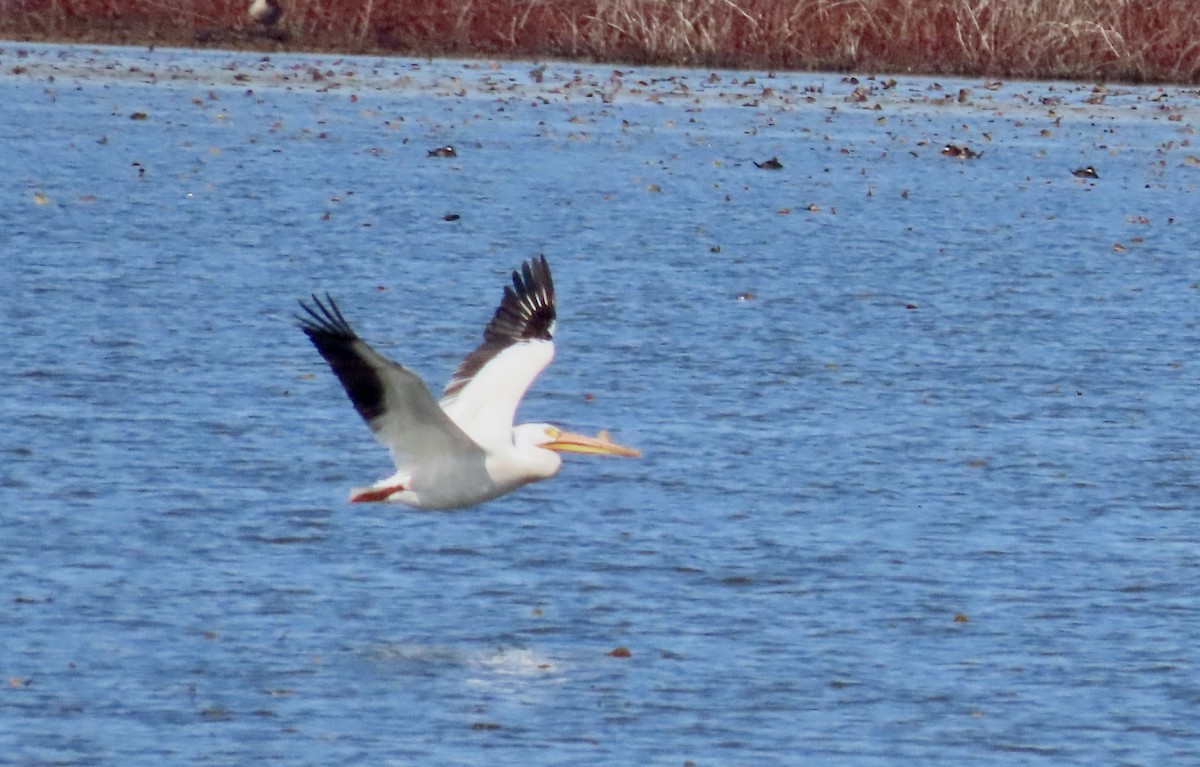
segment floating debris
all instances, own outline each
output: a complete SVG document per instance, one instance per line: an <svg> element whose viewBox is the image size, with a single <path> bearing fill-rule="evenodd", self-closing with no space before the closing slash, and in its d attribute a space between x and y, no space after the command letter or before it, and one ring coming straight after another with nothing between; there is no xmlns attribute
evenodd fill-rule
<svg viewBox="0 0 1200 767"><path fill-rule="evenodd" d="M962 159L975 159L981 157L983 153L975 151L964 145L960 145L946 144L941 151L941 155Z"/></svg>

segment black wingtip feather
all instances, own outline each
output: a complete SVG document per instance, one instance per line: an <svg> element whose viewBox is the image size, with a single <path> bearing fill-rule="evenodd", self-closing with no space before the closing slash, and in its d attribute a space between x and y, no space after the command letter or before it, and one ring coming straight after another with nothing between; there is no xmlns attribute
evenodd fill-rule
<svg viewBox="0 0 1200 767"><path fill-rule="evenodd" d="M359 339L332 298L327 292L324 303L316 294L311 295L316 309L303 302L298 302L308 316L295 315L299 326L334 372L360 416L369 424L383 413L385 408L384 386L379 374L356 348Z"/></svg>
<svg viewBox="0 0 1200 767"><path fill-rule="evenodd" d="M532 339L551 340L556 314L553 282L545 256L541 255L522 264L520 269L512 272L512 288L505 287L504 297L493 318L484 332L485 342L502 342L519 339Z"/></svg>
<svg viewBox="0 0 1200 767"><path fill-rule="evenodd" d="M324 300L328 306L315 294L310 295L317 308L311 307L302 300L297 302L308 316L294 315L300 329L306 333L311 340L316 334L338 337L348 340L354 340L358 337L344 317L336 303L327 292Z"/></svg>
<svg viewBox="0 0 1200 767"><path fill-rule="evenodd" d="M553 280L545 256L541 255L523 263L519 271L515 269L512 274L513 288L505 288L504 298L492 322L485 331L485 339L489 339L489 332L513 335L523 339L534 339L551 340L556 314Z"/></svg>

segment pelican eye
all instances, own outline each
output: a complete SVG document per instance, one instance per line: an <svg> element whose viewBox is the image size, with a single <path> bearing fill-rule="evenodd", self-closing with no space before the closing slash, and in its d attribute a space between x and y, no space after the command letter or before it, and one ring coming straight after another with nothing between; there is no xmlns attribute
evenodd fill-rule
<svg viewBox="0 0 1200 767"><path fill-rule="evenodd" d="M545 436L551 439L557 439L562 431L552 426L546 426L544 429Z"/></svg>

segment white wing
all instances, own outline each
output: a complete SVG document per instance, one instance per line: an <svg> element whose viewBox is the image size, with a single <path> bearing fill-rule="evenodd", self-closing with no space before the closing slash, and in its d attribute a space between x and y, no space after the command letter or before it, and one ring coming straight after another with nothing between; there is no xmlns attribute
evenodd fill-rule
<svg viewBox="0 0 1200 767"><path fill-rule="evenodd" d="M483 342L463 360L447 385L440 406L459 428L480 445L512 444L512 430L516 409L532 382L551 361L554 354L553 335L556 318L553 283L545 256L524 263L521 270L512 274L513 287L506 287L503 299L485 330Z"/></svg>
<svg viewBox="0 0 1200 767"><path fill-rule="evenodd" d="M388 447L398 468L410 462L416 464L477 456L482 461L483 451L440 408L423 382L417 375L377 352L355 334L332 299L326 295L327 306L314 295L315 309L300 302L308 317L297 316L300 326L337 376L354 406L379 441Z"/></svg>

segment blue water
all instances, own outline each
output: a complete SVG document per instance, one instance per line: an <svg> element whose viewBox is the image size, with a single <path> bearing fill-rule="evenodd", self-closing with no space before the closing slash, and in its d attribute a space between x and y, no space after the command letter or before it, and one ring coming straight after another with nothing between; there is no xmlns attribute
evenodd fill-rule
<svg viewBox="0 0 1200 767"><path fill-rule="evenodd" d="M1 45L0 60L0 241L5 276L0 308L0 762L25 765L432 764L610 765L1181 764L1200 760L1200 537L1196 527L1200 164L1195 91L1110 86L1103 104L1088 104L1092 84L961 82L817 75L621 69L550 63L539 85L524 64ZM541 252L551 260L560 302L557 358L527 397L520 416L613 436L644 451L641 461L571 457L559 477L463 513L345 504L348 489L390 473L390 464L291 318L297 298L329 290L363 336L440 387L489 319L511 268ZM984 151L976 161L941 156L946 142ZM426 150L450 142L460 156L433 160ZM1082 165L1096 166L1098 181L1071 176ZM777 155L781 172L752 165Z"/></svg>

